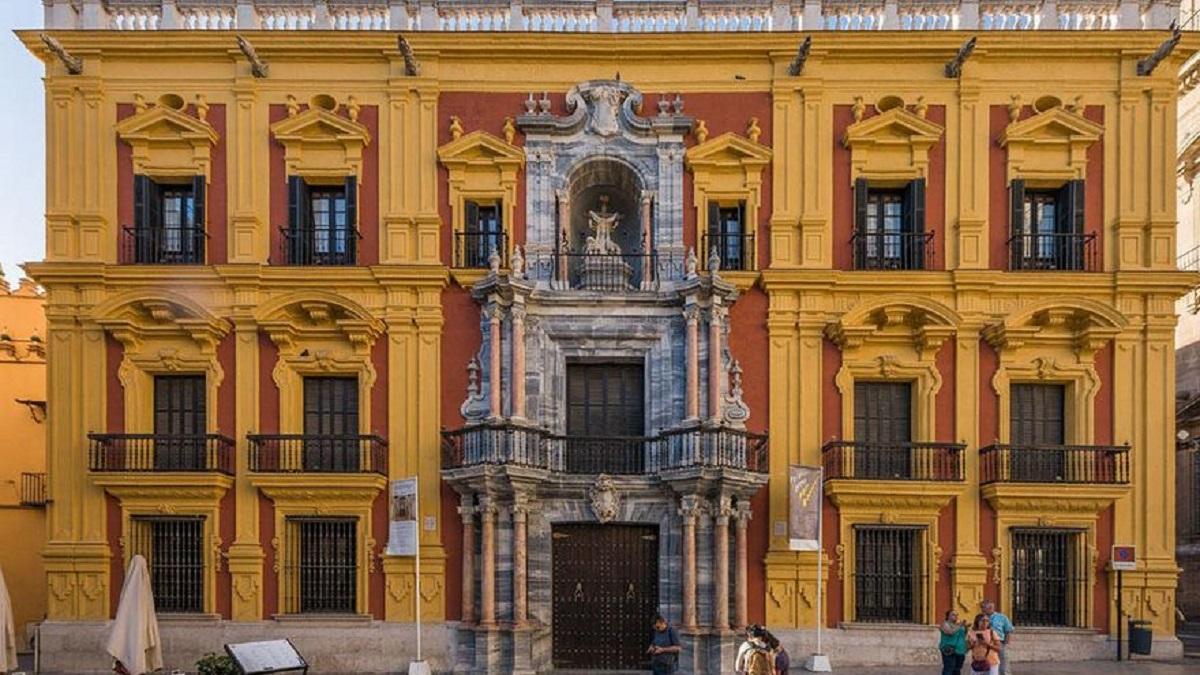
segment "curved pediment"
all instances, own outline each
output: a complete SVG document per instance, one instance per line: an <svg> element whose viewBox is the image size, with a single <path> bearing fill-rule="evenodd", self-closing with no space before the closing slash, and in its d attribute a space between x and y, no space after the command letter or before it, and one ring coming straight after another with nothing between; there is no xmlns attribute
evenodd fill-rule
<svg viewBox="0 0 1200 675"><path fill-rule="evenodd" d="M205 353L211 352L231 328L229 321L214 315L194 300L175 294L163 292L135 292L115 296L92 310L93 320L120 341L129 351L136 351L144 341L157 338L166 339L185 336L195 341Z"/></svg>
<svg viewBox="0 0 1200 675"><path fill-rule="evenodd" d="M203 119L163 105L158 105L145 108L115 125L117 136L132 147L132 161L135 174L164 177L209 175L211 148L219 141L219 136L212 125ZM208 110L206 106L199 110Z"/></svg>
<svg viewBox="0 0 1200 675"><path fill-rule="evenodd" d="M943 136L944 127L901 105L874 116L856 122L847 127L842 142L851 151L851 181L863 176L873 179L892 180L910 180L927 177L930 148Z"/></svg>
<svg viewBox="0 0 1200 675"><path fill-rule="evenodd" d="M1036 337L1039 342L1067 342L1081 358L1089 358L1107 342L1116 336L1128 325L1128 321L1114 309L1101 303L1086 299L1048 300L1031 306L1012 314L1001 322L987 326L982 334L992 346L999 350L1017 350L1030 340Z"/></svg>
<svg viewBox="0 0 1200 675"><path fill-rule="evenodd" d="M359 304L339 294L317 291L306 291L289 294L272 300L260 306L257 315L258 321L270 338L285 352L294 351L300 338L307 340L347 340L358 352L367 352L384 330L383 324Z"/></svg>
<svg viewBox="0 0 1200 675"><path fill-rule="evenodd" d="M910 343L922 358L933 356L945 340L954 334L960 321L959 315L952 309L932 299L916 296L904 296L887 298L866 302L848 312L837 321L828 325L825 331L827 337L844 350L853 350L863 345L866 341L905 343Z"/></svg>
<svg viewBox="0 0 1200 675"><path fill-rule="evenodd" d="M574 86L566 93L567 115L559 116L550 112L551 102L545 98L536 101L531 94L525 105L525 113L517 117L516 124L525 134L569 136L579 133L594 137L607 138L623 136L646 137L671 134L682 135L692 128L692 119L683 114L683 99L678 96L671 100L664 98L657 102L658 115L642 117L643 100L641 92L628 83L620 80L590 80Z"/></svg>
<svg viewBox="0 0 1200 675"><path fill-rule="evenodd" d="M1086 176L1087 150L1102 137L1104 127L1064 107L1054 107L1031 117L1008 124L998 143L1008 151L1008 179L1043 180L1052 181L1083 180Z"/></svg>
<svg viewBox="0 0 1200 675"><path fill-rule="evenodd" d="M289 175L336 178L351 175L361 176L363 148L371 143L371 135L366 126L357 121L357 107L351 108L351 117L344 117L330 110L315 106L301 112L292 105L288 117L270 126L271 135L285 147L285 161Z"/></svg>

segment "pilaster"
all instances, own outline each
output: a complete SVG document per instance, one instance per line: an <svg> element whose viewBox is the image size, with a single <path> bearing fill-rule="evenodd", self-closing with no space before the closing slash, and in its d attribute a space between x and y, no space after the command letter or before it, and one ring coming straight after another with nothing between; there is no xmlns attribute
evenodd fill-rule
<svg viewBox="0 0 1200 675"><path fill-rule="evenodd" d="M236 621L255 621L263 618L262 578L264 554L260 542L258 493L249 480L249 447L247 435L258 430L259 392L259 349L257 323L248 315L254 306L257 295L257 289L243 288L235 290L235 302L245 314L234 317L235 361L235 426L233 433L235 444L235 540L229 548L228 566L232 579L232 619Z"/></svg>
<svg viewBox="0 0 1200 675"><path fill-rule="evenodd" d="M269 121L264 105L259 100L257 85L249 73L250 65L246 60L238 60L237 67L239 76L234 85L234 111L230 118L228 176L230 213L227 259L232 263L262 263L269 255L270 226L269 195L269 173L260 139L269 137L268 125Z"/></svg>

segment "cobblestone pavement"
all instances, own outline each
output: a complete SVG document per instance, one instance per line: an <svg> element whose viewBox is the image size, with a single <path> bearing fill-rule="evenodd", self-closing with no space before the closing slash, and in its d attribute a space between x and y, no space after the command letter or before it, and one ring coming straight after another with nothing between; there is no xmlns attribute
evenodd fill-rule
<svg viewBox="0 0 1200 675"><path fill-rule="evenodd" d="M1085 662L1050 662L1018 663L1012 664L1012 675L1195 675L1200 674L1200 659L1186 659L1181 661L1163 662L1154 661L1112 662L1089 661ZM940 675L940 666L909 668L876 667L872 668L846 667L840 668L834 663L833 672L838 675L875 675L881 673L892 675ZM969 675L969 668L964 667L962 675Z"/></svg>

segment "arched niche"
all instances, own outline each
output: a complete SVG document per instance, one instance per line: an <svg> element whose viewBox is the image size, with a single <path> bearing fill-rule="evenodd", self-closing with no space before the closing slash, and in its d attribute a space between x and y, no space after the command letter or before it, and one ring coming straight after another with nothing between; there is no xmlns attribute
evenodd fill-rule
<svg viewBox="0 0 1200 675"><path fill-rule="evenodd" d="M641 205L642 181L633 168L622 162L612 158L601 157L582 162L573 169L568 181L568 188L570 211L570 221L567 229L569 250L573 252L580 252L584 250L587 238L592 234L589 212L600 212L604 209L621 216L612 238L623 254L644 254L643 233L647 224L642 222Z"/></svg>

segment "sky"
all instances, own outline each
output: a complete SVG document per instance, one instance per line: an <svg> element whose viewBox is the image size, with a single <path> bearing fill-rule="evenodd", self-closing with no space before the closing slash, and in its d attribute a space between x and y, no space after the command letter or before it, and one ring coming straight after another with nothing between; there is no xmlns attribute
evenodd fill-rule
<svg viewBox="0 0 1200 675"><path fill-rule="evenodd" d="M0 262L9 283L14 286L21 273L18 264L44 258L45 224L45 168L43 70L42 63L30 54L12 32L17 29L40 28L43 23L41 0L0 0L0 90L3 102L0 106L0 204L4 205L0 220Z"/></svg>

